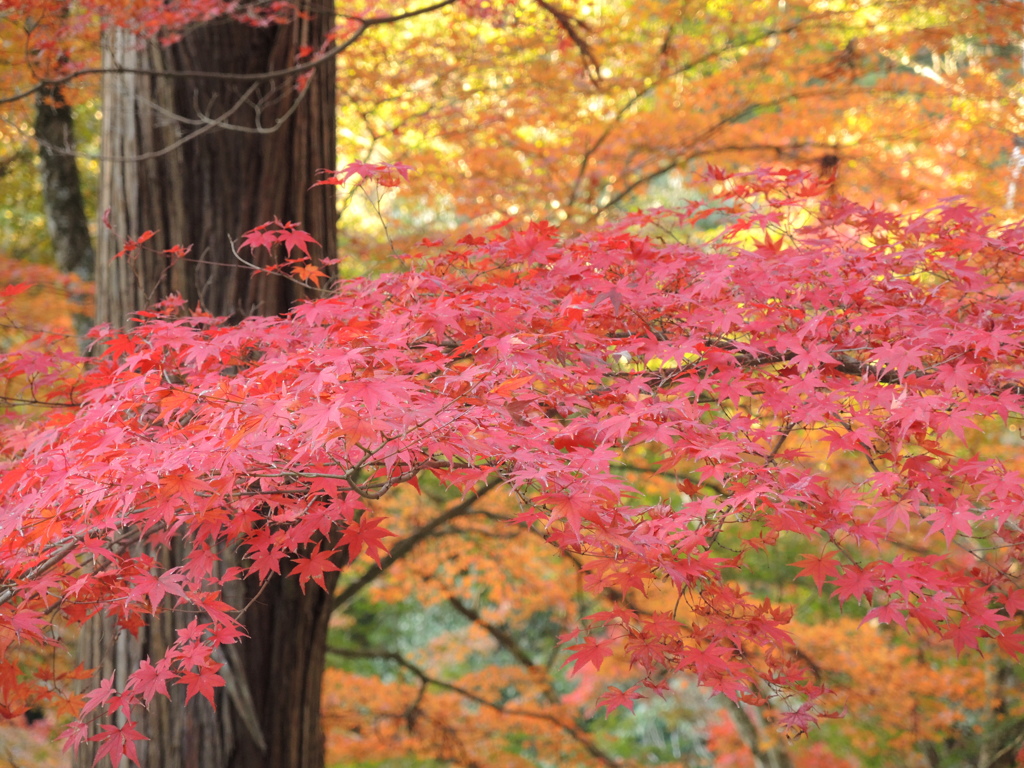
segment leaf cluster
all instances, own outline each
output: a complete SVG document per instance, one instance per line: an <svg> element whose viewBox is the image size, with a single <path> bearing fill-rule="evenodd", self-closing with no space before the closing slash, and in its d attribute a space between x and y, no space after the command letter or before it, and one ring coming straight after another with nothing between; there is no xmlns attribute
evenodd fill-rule
<svg viewBox="0 0 1024 768"><path fill-rule="evenodd" d="M244 636L244 607L226 603L220 590L235 579L289 574L310 589L341 568L390 566L391 523L377 502L402 487L428 482L469 498L498 483L518 507L513 517L579 563L584 590L614 599L562 638L571 668L583 672L622 654L635 682L604 697L610 707L666 691L672 676L685 671L733 702L774 703L780 727L802 732L830 707L827 683L793 644L791 605L745 592L733 577L749 558L795 538L806 542L798 576L842 603L860 603L868 620L949 641L960 652L993 643L1013 657L1020 652L1021 474L1009 463L969 452L970 436L996 418L1014 424L1022 412L1020 260L1024 228L994 226L982 212L957 203L907 217L826 197L817 175L764 171L720 180L733 220L716 238L699 246L651 236L701 219L705 210L651 211L574 238L541 224L411 257L409 271L341 282L330 297L301 304L285 317L249 318L234 326L211 317L182 315L177 302L144 314L130 330L98 329L89 366L61 391L75 407L7 431L0 487L0 701L15 714L48 685L22 676L15 647L60 643L47 630L53 621L80 623L103 611L134 633L147 616L173 608L196 613L162 657L148 660L117 689L110 678L87 696L83 712L123 712L124 725L96 736L112 758L134 754L133 713L175 684L209 700L223 683L216 651ZM654 499L623 465L640 457L675 490ZM177 537L192 547L181 565L167 569L153 554ZM226 543L241 549L243 562L219 568ZM834 473L832 458L855 462L857 472ZM72 745L88 736L81 721L67 732ZM49 379L58 383L66 360L56 358Z"/></svg>

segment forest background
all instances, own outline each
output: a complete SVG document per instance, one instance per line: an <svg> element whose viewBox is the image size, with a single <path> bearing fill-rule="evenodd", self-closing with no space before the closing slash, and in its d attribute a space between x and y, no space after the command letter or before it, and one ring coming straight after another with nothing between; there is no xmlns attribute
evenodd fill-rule
<svg viewBox="0 0 1024 768"><path fill-rule="evenodd" d="M308 294L321 277L355 278L404 268L403 254L547 221L569 233L600 231L632 211L707 201L732 183L705 168L744 170L766 165L804 169L819 187L799 200L849 200L909 216L955 196L991 211L994 222L1014 219L1020 138L1022 4L1015 2L642 2L465 2L401 6L355 2L336 8L337 22L290 49L287 87L191 105L162 117L176 129L136 155L165 154L228 131L240 103L264 133L280 133L297 110L328 96L321 81L332 78L332 163L280 170L300 192L323 179L337 181L337 238L317 235L338 260L296 275ZM322 700L327 765L470 765L1013 766L1024 741L1024 700L1014 642L967 642L868 618L871 602L838 601L820 551L795 538L744 561L728 578L751 596L793 609L790 631L802 657L830 690L827 713L843 712L788 740L782 701L734 702L678 675L652 696L618 702L601 696L634 685L635 669L621 648L589 665L568 658L582 618L624 603L645 616L678 609L678 595L659 589L587 592L583 557L545 542L541 525L512 525L520 500L486 484L475 495L460 494L427 477L372 504L391 534L383 560L358 559L336 576ZM69 355L93 313L92 277L126 246L162 253L200 238L170 239L169 217L133 220L117 204L107 170L130 154L123 126L109 115L160 99L153 94L125 107L109 100L131 68L111 60L146 45L179 51L204 30L238 26L273 37L323 11L303 3L134 3L115 10L91 2L8 2L1 6L0 241L5 285L33 285L8 299L4 343L7 354L65 338ZM4 756L12 765L64 764L51 739L82 704L66 679L49 700L9 704L13 720L2 729ZM678 466L666 472L655 452L623 454L619 468L651 503L704 494ZM970 434L969 451L1019 470L1021 440L1012 426L998 421ZM798 461L824 469L839 483L857 484L865 468L809 438ZM714 241L729 225L727 213L678 221L671 235L691 244ZM282 212L251 206L248 219L194 250L229 252L228 243ZM890 558L940 552L951 540L923 535L928 525L891 544ZM100 317L116 324L141 306L110 299L123 274L100 278ZM74 655L31 651L21 663L46 662L58 678L76 667ZM602 440L579 429L565 433L559 451L591 451ZM248 313L229 303L217 308L188 288L185 297L219 314ZM349 179L314 174L352 163ZM67 205L81 208L79 223L61 224ZM180 188L172 178L152 174L145 183ZM307 229L331 214L295 215ZM12 423L37 412L11 407ZM252 195L273 197L268 177ZM1013 599L999 618L1016 623ZM25 711L43 716L25 727Z"/></svg>

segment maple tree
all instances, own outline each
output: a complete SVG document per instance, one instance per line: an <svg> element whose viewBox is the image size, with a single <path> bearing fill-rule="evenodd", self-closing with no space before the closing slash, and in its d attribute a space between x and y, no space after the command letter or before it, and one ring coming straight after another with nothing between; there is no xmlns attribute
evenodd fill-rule
<svg viewBox="0 0 1024 768"><path fill-rule="evenodd" d="M676 200L685 193L679 172L708 156L732 163L765 156L838 168L840 190L921 202L967 188L988 204L1001 199L1006 174L994 173L1016 127L1014 37L1022 24L1019 5L945 2L922 9L918 3L727 3L698 7L657 3L441 3L414 17L373 24L408 10L350 4L338 28L316 27L290 3L235 4L218 2L103 4L32 1L5 6L3 88L15 96L35 90L53 102L88 100L89 71L109 70L104 120L108 154L126 159L104 191L112 228L100 230L104 255L122 250L121 237L136 238L127 258L101 262L100 313L116 323L176 289L215 314L282 313L296 296L328 290L333 258L331 184L304 198L313 169L335 167L332 157L314 150L293 164L288 189L272 168L256 182L233 173L205 174L215 167L245 168L253 154L294 159L311 145L300 138L243 140L246 119L313 104L322 149L333 145L330 68L340 52L342 146L387 188L402 175L395 158L418 168L414 193L396 201L399 240L457 223L489 224L509 214L594 223L644 189L648 200ZM807 548L791 554L809 589L838 593L850 606L860 590L875 595L878 581L907 575L854 570L838 550ZM261 50L253 40L293 35L272 57L255 53L245 76L264 78L256 91L169 77L176 85L165 90L152 71L175 71L188 60L219 71L218 51ZM320 590L351 571L321 543L293 553L293 598L324 604ZM558 452L599 450L615 444L597 423L578 418L551 438ZM227 645L223 669L178 669L184 685L168 689L179 699L203 700L215 682L240 666ZM101 649L95 667L145 670L139 684L156 712L164 701L159 683L166 672L137 654L110 661ZM616 650L599 632L572 648L580 672L613 666ZM974 523L970 508L929 520L933 546L956 544ZM255 278L238 270L224 238L273 215L281 218L249 235L247 256L262 265ZM916 370L917 352L892 341L871 360L896 374ZM548 490L553 513L584 527L589 498ZM326 248L322 262L294 252L276 268L268 244L279 253L307 242L294 222L300 220ZM797 428L808 467L850 461ZM12 369L11 387L49 387L48 363ZM789 348L800 373L831 365L829 349ZM102 724L112 734L101 750L130 749L125 712ZM693 663L731 675L737 666L702 647L689 647ZM23 99L5 113L4 145L24 133ZM979 627L963 622L942 631L951 643L970 648ZM630 704L636 680L623 671L606 703ZM158 128L169 113L187 127L188 151L175 151L176 133ZM637 360L629 349L612 361L618 376L639 374ZM365 541L360 526L338 531L342 552ZM863 486L862 473L829 471L834 486ZM107 20L107 63L99 61L97 11ZM191 469L164 489L187 498L192 487ZM121 619L157 649L163 643L134 619ZM513 425L531 412L511 388ZM215 16L221 33L234 22L231 45L203 26ZM164 611L162 629L187 631L191 616L170 620ZM652 355L650 377L680 360ZM738 547L723 534L714 540L727 561ZM168 394L166 408L189 408L189 396ZM271 57L283 68L280 79L265 78ZM246 613L253 635L259 632L258 605ZM139 728L160 738L161 716ZM139 104L156 104L157 118L136 112ZM284 601L284 596L263 585L263 600ZM654 428L654 444L671 437L671 429ZM352 230L361 257L373 249ZM960 382L977 372L969 366L951 375ZM628 480L639 491L653 482L646 477ZM1013 636L1002 636L1008 655L1016 652ZM108 622L108 642L125 638ZM388 528L403 530L391 508ZM190 167L191 187L175 172ZM142 158L129 141L143 136ZM441 328L455 315L444 314L434 321ZM916 500L897 508L909 517ZM664 497L683 499L675 486ZM672 599L659 610L677 611Z"/></svg>
<svg viewBox="0 0 1024 768"><path fill-rule="evenodd" d="M225 602L222 591L238 580L288 572L307 593L343 570L375 564L401 548L377 502L403 486L431 482L471 497L497 482L517 509L513 518L577 560L586 590L619 598L562 638L570 669L598 669L617 652L631 664L631 682L602 697L610 708L666 691L671 674L685 672L737 703L771 703L778 726L799 732L830 711L827 686L807 665L790 635L791 606L744 592L733 578L751 559L780 553L798 568L797 579L846 606L861 605L866 620L947 640L958 653L991 646L1012 657L1019 653L1020 472L970 449L972 432L1020 419L1020 226L996 226L980 211L958 203L907 217L819 195L824 184L814 175L769 171L720 181L726 199L716 206L638 214L616 225L564 239L545 224L410 256L405 272L340 282L328 297L301 304L284 317L248 318L233 326L168 300L129 331L98 329L91 366L61 375L37 355L9 355L6 371L48 383L40 397L74 406L7 431L3 510L5 664L0 693L8 711L61 696L46 679L34 682L14 648L59 643L45 628L54 620L76 623L101 610L129 633L172 605L195 613L165 650L86 695L82 716L119 711L124 719L91 737L80 719L65 734L73 744L93 737L110 758L136 754L135 714L180 685L188 697L214 698L225 685L221 659L244 634L246 607ZM671 480L672 492L651 500L622 468L623 464L643 466ZM153 553L186 531L193 549L172 568L132 548L142 540ZM686 242L709 213L733 222L709 242ZM669 609L647 610L628 595L674 595ZM860 466L856 480L829 471L839 459ZM217 567L227 542L236 543L245 558ZM805 543L803 556L786 555L793 540Z"/></svg>

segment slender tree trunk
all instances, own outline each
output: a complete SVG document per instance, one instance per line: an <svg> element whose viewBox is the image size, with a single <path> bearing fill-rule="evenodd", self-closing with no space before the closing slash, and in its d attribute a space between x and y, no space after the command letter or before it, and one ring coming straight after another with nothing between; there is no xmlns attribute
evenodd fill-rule
<svg viewBox="0 0 1024 768"><path fill-rule="evenodd" d="M336 218L333 186L309 188L317 169L335 167L335 75L333 61L323 62L302 89L293 77L247 78L294 66L300 47L318 48L334 22L329 0L298 2L307 15L292 24L259 29L223 20L193 30L172 47L145 45L121 30L109 34L106 68L120 71L104 80L103 163L100 210L107 211L97 247L97 312L99 321L123 325L131 314L175 292L210 313L231 317L284 312L302 293L294 283L264 275L254 276L232 256L228 240L267 220L299 221L333 256ZM186 707L182 690L170 702L158 695L139 726L152 739L139 748L143 768L321 768L325 757L319 705L331 595L313 588L302 595L294 579L274 578L262 588L254 582L237 583L225 599L239 607L250 604L243 618L250 637L220 657L226 687L218 689L216 712L198 695ZM161 657L175 631L195 617L168 611L132 635L103 618L88 623L81 640L81 661L102 675L115 674L120 684L141 659ZM131 256L112 260L124 237L137 236L148 229L159 233ZM177 244L194 246L188 260L171 260L163 251ZM165 556L169 565L181 561L188 544L181 541ZM76 757L76 767L92 766L94 749L84 747ZM226 73L235 77L207 77L193 73Z"/></svg>
<svg viewBox="0 0 1024 768"><path fill-rule="evenodd" d="M45 215L57 266L61 271L75 274L85 280L93 279L95 259L75 155L75 143L72 110L65 101L59 86L49 85L39 91L36 106L35 135L38 145Z"/></svg>
<svg viewBox="0 0 1024 768"><path fill-rule="evenodd" d="M75 154L76 145L72 109L66 102L58 85L48 85L40 89L36 102L35 137L38 145L44 209L56 265L61 271L73 274L86 281L94 279L95 257ZM85 305L85 292L72 296L72 318L78 335L83 338L93 322L91 309Z"/></svg>

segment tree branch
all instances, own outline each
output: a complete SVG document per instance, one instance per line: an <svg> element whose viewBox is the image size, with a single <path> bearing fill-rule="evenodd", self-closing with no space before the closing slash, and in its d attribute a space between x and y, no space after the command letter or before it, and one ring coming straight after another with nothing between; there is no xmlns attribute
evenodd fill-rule
<svg viewBox="0 0 1024 768"><path fill-rule="evenodd" d="M366 18L344 16L360 25L348 38L306 61L290 67L263 73L233 73L196 70L160 71L156 70L114 67L98 67L76 70L58 77L43 79L34 86L7 97L0 98L0 104L16 102L49 87L59 86L83 76L111 74L132 74L176 78L213 79L237 82L259 82L301 74L313 69L330 59L344 52L362 36L366 30L372 27L402 21L452 5L458 0L442 0L431 5L394 15Z"/></svg>
<svg viewBox="0 0 1024 768"><path fill-rule="evenodd" d="M469 512L475 503L504 482L502 478L495 477L454 506L391 547L389 553L381 559L380 566L373 565L357 579L346 587L334 600L333 611L342 607L364 588L381 576L393 565L404 557L418 545L446 523Z"/></svg>
<svg viewBox="0 0 1024 768"><path fill-rule="evenodd" d="M352 650L328 646L327 651L344 658L363 659L378 659L395 663L410 672L424 684L451 691L473 702L502 714L530 718L551 723L564 731L577 742L593 757L609 768L618 768L619 763L600 749L592 740L587 733L577 726L563 721L555 715L539 711L511 707L494 702L458 685L435 678L397 652L370 649L362 650Z"/></svg>

